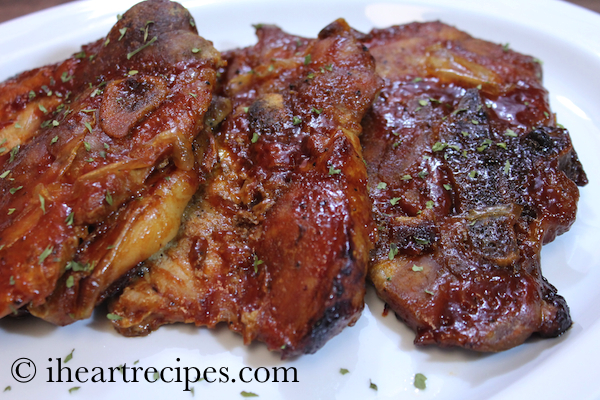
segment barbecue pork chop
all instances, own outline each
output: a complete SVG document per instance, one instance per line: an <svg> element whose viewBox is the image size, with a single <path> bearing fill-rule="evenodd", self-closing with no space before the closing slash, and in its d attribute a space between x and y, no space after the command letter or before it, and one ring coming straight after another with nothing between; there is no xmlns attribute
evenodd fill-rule
<svg viewBox="0 0 600 400"><path fill-rule="evenodd" d="M221 58L208 42L198 36L190 13L178 4L160 0L152 0L135 6L118 21L106 38L87 46L65 62L24 73L0 85L0 139L2 143L0 193L0 318L28 304L33 314L61 325L87 317L110 285L130 269L159 249L176 234L183 209L200 183L191 144L202 128L204 114L210 103Z"/></svg>
<svg viewBox="0 0 600 400"><path fill-rule="evenodd" d="M569 229L575 218L579 186L588 182L566 130L555 122L541 78L539 61L501 46L477 39L439 22L411 24L373 31L361 39L376 60L378 73L384 78L385 85L365 119L362 141L369 174L369 191L373 204L373 215L378 227L378 241L372 255L369 276L379 295L397 315L416 331L415 344L422 345L459 346L479 351L500 351L520 344L533 334L549 337L560 335L572 325L567 304L540 272L540 247Z"/></svg>
<svg viewBox="0 0 600 400"><path fill-rule="evenodd" d="M142 277L130 285L110 307L117 330L126 335L144 335L164 324L178 322L212 326L223 321L233 330L242 334L246 343L256 339L265 342L270 350L282 351L283 357L314 352L347 325L354 323L362 310L368 254L370 249L371 207L366 188L367 178L358 137L361 131L360 122L380 86L371 55L355 39L346 22L339 20L324 29L317 40L292 36L273 26L260 26L257 30L259 41L255 46L226 54L229 65L223 76L223 93L228 99L215 107L218 115L233 110L215 133L214 141L206 147L205 160L213 159L215 166L207 184L201 188L185 211L183 224L175 240L144 264Z"/></svg>

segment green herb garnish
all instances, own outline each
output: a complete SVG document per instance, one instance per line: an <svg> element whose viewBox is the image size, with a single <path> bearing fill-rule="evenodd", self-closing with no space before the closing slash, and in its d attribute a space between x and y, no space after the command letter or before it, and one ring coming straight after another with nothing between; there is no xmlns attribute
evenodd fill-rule
<svg viewBox="0 0 600 400"><path fill-rule="evenodd" d="M414 381L414 386L418 389L422 390L426 389L426 382L427 378L422 374L421 373L417 373L415 376Z"/></svg>
<svg viewBox="0 0 600 400"><path fill-rule="evenodd" d="M430 244L430 240L429 239L425 239L417 237L413 237L416 243L420 245L426 245Z"/></svg>
<svg viewBox="0 0 600 400"><path fill-rule="evenodd" d="M53 249L53 247L51 246L49 246L40 254L39 259L39 264L42 264L48 256L52 253Z"/></svg>
<svg viewBox="0 0 600 400"><path fill-rule="evenodd" d="M477 147L477 151L480 152L482 152L489 147L490 144L492 144L492 141L489 139L485 139L479 147Z"/></svg>
<svg viewBox="0 0 600 400"><path fill-rule="evenodd" d="M504 174L507 175L510 173L511 169L511 165L509 161L507 160L504 166Z"/></svg>
<svg viewBox="0 0 600 400"><path fill-rule="evenodd" d="M389 255L388 253L388 258L390 261L394 259L394 257L398 254L399 250L396 244L392 243L390 246Z"/></svg>
<svg viewBox="0 0 600 400"><path fill-rule="evenodd" d="M332 166L330 166L328 171L329 175L339 174L341 173L341 169L336 169Z"/></svg>
<svg viewBox="0 0 600 400"><path fill-rule="evenodd" d="M72 351L64 358L63 363L67 363L69 361L73 358L74 349L72 349Z"/></svg>
<svg viewBox="0 0 600 400"><path fill-rule="evenodd" d="M137 49L127 54L127 60L131 59L131 58L144 49L152 44L157 40L157 36L154 36L152 39Z"/></svg>
<svg viewBox="0 0 600 400"><path fill-rule="evenodd" d="M111 193L107 190L106 192L105 199L108 204L112 206L113 204L113 199Z"/></svg>
<svg viewBox="0 0 600 400"><path fill-rule="evenodd" d="M45 204L45 198L40 194L38 194L40 203L40 206L44 214L46 213Z"/></svg>
<svg viewBox="0 0 600 400"><path fill-rule="evenodd" d="M253 264L255 274L256 273L258 273L258 266L264 263L264 261L259 259L258 259L257 255L254 255L254 259Z"/></svg>
<svg viewBox="0 0 600 400"><path fill-rule="evenodd" d="M20 147L20 145L16 145L18 146L13 147L10 152L9 162L13 162L15 158L19 151Z"/></svg>
<svg viewBox="0 0 600 400"><path fill-rule="evenodd" d="M74 212L71 212L67 217L65 221L67 225L68 226L69 226L73 224L74 216Z"/></svg>
<svg viewBox="0 0 600 400"><path fill-rule="evenodd" d="M73 78L73 75L68 75L68 72L66 71L64 71L61 76L61 80L64 84L65 83L69 81Z"/></svg>
<svg viewBox="0 0 600 400"><path fill-rule="evenodd" d="M111 320L112 321L118 321L123 319L123 317L116 314L110 313L107 314L107 319Z"/></svg>
<svg viewBox="0 0 600 400"><path fill-rule="evenodd" d="M434 152L438 152L443 150L449 145L446 143L440 142L436 142L432 147L432 151Z"/></svg>

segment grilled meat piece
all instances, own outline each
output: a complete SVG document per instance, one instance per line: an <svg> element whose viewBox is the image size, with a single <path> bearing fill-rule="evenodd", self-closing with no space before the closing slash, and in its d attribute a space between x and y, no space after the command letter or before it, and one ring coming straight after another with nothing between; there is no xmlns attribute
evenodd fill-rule
<svg viewBox="0 0 600 400"><path fill-rule="evenodd" d="M0 160L3 173L0 182L0 293L0 318L29 303L32 314L61 325L89 316L107 288L123 274L155 252L176 234L184 207L198 187L199 179L191 144L203 126L203 116L210 103L221 61L211 44L198 36L189 12L179 5L165 0L152 0L135 6L120 19L105 38L87 46L65 62L24 73L0 85L0 134L5 148Z"/></svg>
<svg viewBox="0 0 600 400"><path fill-rule="evenodd" d="M379 234L378 241L372 254L369 276L379 295L417 334L415 344L422 345L459 346L478 351L501 351L520 344L533 334L549 337L560 335L572 324L566 302L542 276L540 265L541 246L569 229L575 218L579 186L588 182L565 129L557 125L541 81L541 67L535 59L471 36L439 22L411 24L373 31L361 39L376 59L378 73L384 78L385 86L364 121L363 147L369 174L369 190Z"/></svg>
<svg viewBox="0 0 600 400"><path fill-rule="evenodd" d="M110 307L111 312L123 318L114 321L117 330L124 335L144 335L166 323L183 322L212 327L223 320L233 330L242 334L246 344L255 339L265 342L270 350L281 351L283 357L314 352L343 328L354 323L362 310L368 253L372 246L369 236L371 207L366 188L367 178L358 137L361 131L360 122L380 86L372 57L356 40L345 22L340 19L324 29L317 40L292 36L273 26L263 26L257 29L259 40L255 46L226 54L229 65L223 76L224 93L231 103L232 112L215 133L214 140L205 153L205 160L214 160L215 167L212 174L185 211L183 224L176 239L145 263L143 277L132 283ZM227 103L216 107L224 114Z"/></svg>

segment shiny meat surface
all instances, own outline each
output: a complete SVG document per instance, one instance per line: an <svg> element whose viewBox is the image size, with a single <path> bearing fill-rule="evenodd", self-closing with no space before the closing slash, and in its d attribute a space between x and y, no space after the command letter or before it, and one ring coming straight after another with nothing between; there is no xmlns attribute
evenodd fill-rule
<svg viewBox="0 0 600 400"><path fill-rule="evenodd" d="M200 183L191 144L203 126L203 116L211 101L221 57L211 44L198 36L191 15L181 5L161 0L153 0L135 6L122 17L105 38L87 46L65 62L26 72L0 85L0 139L2 143L0 193L0 318L25 305L37 316L61 325L89 316L93 308L114 281L159 249L176 234L183 209Z"/></svg>
<svg viewBox="0 0 600 400"><path fill-rule="evenodd" d="M379 295L416 333L415 344L422 345L459 346L478 351L501 351L520 344L533 334L549 337L560 335L572 325L565 299L543 278L540 267L541 247L569 229L575 218L579 194L577 186L588 182L565 129L557 124L548 104L547 93L541 82L541 68L536 59L516 53L506 47L476 39L441 22L411 24L374 31L360 38L376 59L378 72L384 79L385 85L365 119L362 141L369 174L369 190L378 231L378 241L372 254L369 276Z"/></svg>
<svg viewBox="0 0 600 400"><path fill-rule="evenodd" d="M354 323L362 310L372 225L366 170L358 137L361 132L360 122L380 86L371 55L354 38L346 23L340 19L324 29L317 40L292 36L273 26L258 26L258 44L226 54L229 66L223 73L223 93L229 101L216 106L216 115L232 111L220 126L204 152L205 165L215 165L211 175L187 208L179 234L168 246L145 263L142 277L130 285L110 307L111 312L119 317L114 323L118 331L126 335L144 335L166 323L183 322L211 326L225 321L231 329L242 334L246 343L256 340L265 342L270 350L280 351L283 357L314 352L343 328Z"/></svg>

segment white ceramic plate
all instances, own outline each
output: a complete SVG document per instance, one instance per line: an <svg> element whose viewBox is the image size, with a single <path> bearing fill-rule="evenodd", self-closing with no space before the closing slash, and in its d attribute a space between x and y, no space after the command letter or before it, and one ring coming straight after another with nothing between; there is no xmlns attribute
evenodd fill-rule
<svg viewBox="0 0 600 400"><path fill-rule="evenodd" d="M252 23L275 23L291 33L312 36L334 19L344 16L354 28L364 31L393 24L440 19L481 38L508 44L519 52L531 54L544 61L545 82L559 122L569 128L577 150L591 181L582 191L578 219L571 231L543 249L543 273L568 301L575 325L563 337L552 340L534 340L504 353L489 355L474 354L459 350L418 349L412 344L413 334L391 314L382 318L383 305L370 290L363 315L354 327L346 329L315 354L283 363L260 344L244 347L240 337L223 327L213 330L181 325L165 327L145 338L122 338L113 331L101 310L91 319L61 329L31 318L23 321L0 321L0 397L19 399L79 398L92 399L117 398L189 398L240 399L242 391L257 393L262 399L487 399L543 398L548 399L600 399L599 369L600 365L600 265L599 261L600 215L595 206L600 195L599 179L600 119L600 32L600 16L560 1L540 0L444 0L369 2L358 0L329 1L301 0L288 2L260 0L236 1L192 0L184 2L196 19L200 34L213 41L220 50L254 43ZM72 3L0 24L0 80L27 69L64 59L78 50L80 45L104 36L116 19L135 2L128 0L97 0ZM203 381L192 384L195 392L185 391L185 382L148 382L138 375L138 382L124 383L117 372L115 383L58 383L56 358L63 358L74 349L73 358L66 365L74 372L83 366L90 372L79 377L92 379L94 367L108 368L127 363L128 367L174 368L166 371L165 379L176 379L177 366L184 380L184 367L227 369L229 381L212 383ZM298 382L241 383L236 374L244 367L270 369L283 366L296 368ZM11 377L11 366L19 357L27 357L37 365L37 375L30 383L18 383ZM412 384L416 372L427 376L427 390L418 391ZM23 376L30 372L24 364L20 371ZM265 369L260 369L259 379L264 381ZM350 370L343 376L339 368ZM68 378L65 368L62 379ZM369 387L372 381L378 390Z"/></svg>

